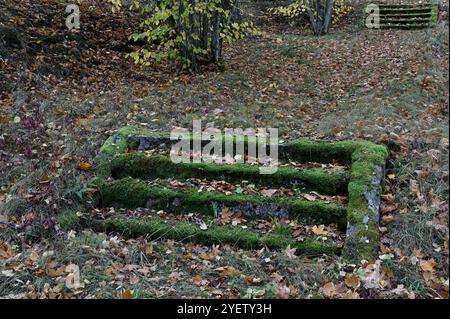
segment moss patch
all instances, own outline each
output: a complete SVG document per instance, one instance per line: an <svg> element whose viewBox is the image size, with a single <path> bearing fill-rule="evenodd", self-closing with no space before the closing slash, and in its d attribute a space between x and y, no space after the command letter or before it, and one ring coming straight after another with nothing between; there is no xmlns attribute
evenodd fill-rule
<svg viewBox="0 0 450 319"><path fill-rule="evenodd" d="M80 221L80 218L77 213L77 210L71 209L67 209L69 210L65 210L58 215L57 217L57 221L60 226L64 229L69 229L74 227L77 226Z"/></svg>
<svg viewBox="0 0 450 319"><path fill-rule="evenodd" d="M99 153L96 159L96 173L98 177L105 178L111 175L109 161L116 155L125 153L128 147L128 135L133 134L143 134L147 135L152 133L148 131L149 130L140 127L132 126L127 126L118 130L112 135L107 139L100 149Z"/></svg>

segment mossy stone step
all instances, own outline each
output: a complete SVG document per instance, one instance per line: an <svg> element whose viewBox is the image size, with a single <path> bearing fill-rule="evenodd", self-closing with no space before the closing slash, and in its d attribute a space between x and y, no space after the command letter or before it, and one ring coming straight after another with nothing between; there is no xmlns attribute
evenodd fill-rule
<svg viewBox="0 0 450 319"><path fill-rule="evenodd" d="M430 18L433 16L429 13L415 13L399 14L396 13L392 14L383 14L382 17L385 18L400 18L398 19L405 18L412 18L417 17Z"/></svg>
<svg viewBox="0 0 450 319"><path fill-rule="evenodd" d="M227 207L255 218L280 217L296 219L308 224L337 224L345 228L347 209L341 205L319 201L310 201L294 198L268 198L260 196L235 194L227 195L216 192L201 192L189 190L182 191L153 187L140 180L131 178L126 178L119 180L97 183L100 190L100 204L104 207L121 207L130 208L147 207L157 210L163 210L176 213L200 213L205 215L214 216L220 213L222 207Z"/></svg>
<svg viewBox="0 0 450 319"><path fill-rule="evenodd" d="M284 186L295 183L308 189L317 191L324 194L331 195L343 195L347 194L347 187L350 175L348 172L335 172L331 173L321 169L313 169L299 170L288 167L279 167L275 173L271 174L260 174L258 165L238 164L229 165L225 164L220 165L216 164L198 163L173 163L169 157L160 155L148 156L142 153L135 152L122 155L111 160L110 166L113 178L123 178L128 176L145 179L152 178L171 178L184 179L191 178L214 179L222 179L229 182L240 182L244 180L250 181L260 185L277 186Z"/></svg>
<svg viewBox="0 0 450 319"><path fill-rule="evenodd" d="M406 14L411 13L409 14L418 13L431 13L433 10L432 6L428 8L410 8L406 9L400 8L399 9L393 8L380 8L379 12L380 12L381 16L383 14L389 13L394 14L394 13L399 14Z"/></svg>
<svg viewBox="0 0 450 319"><path fill-rule="evenodd" d="M430 23L430 19L414 18L405 19L391 18L381 18L380 21L381 24L385 23L400 24L411 24L418 23L416 24L425 23Z"/></svg>
<svg viewBox="0 0 450 319"><path fill-rule="evenodd" d="M170 239L183 241L184 240L208 245L215 244L227 244L236 245L246 249L252 249L264 247L279 249L284 249L289 246L296 249L297 254L319 255L320 254L339 254L342 249L334 245L328 244L311 239L306 239L300 242L279 234L261 234L236 227L211 225L206 230L202 230L196 225L190 223L182 222L172 225L169 224L160 219L150 218L137 218L115 217L108 220L96 222L97 228L102 231L113 231L122 233L131 236L145 236L155 239Z"/></svg>
<svg viewBox="0 0 450 319"><path fill-rule="evenodd" d="M391 29L395 28L400 29L417 29L430 28L435 26L434 24L430 23L426 24L384 24L380 25L380 28L383 29Z"/></svg>
<svg viewBox="0 0 450 319"><path fill-rule="evenodd" d="M417 3L419 4L378 4L380 8L404 8L408 9L415 8L431 8L436 4L430 3L421 3L423 4Z"/></svg>
<svg viewBox="0 0 450 319"><path fill-rule="evenodd" d="M267 198L259 196L237 195L228 196L218 193L201 193L189 191L177 191L152 187L143 182L129 177L121 180L111 181L112 173L111 167L115 157L126 154L130 146L128 139L130 135L152 136L153 142L157 140L157 136L165 135L137 127L123 127L110 136L101 149L96 161L96 173L100 179L97 184L100 190L97 203L109 207L114 206L135 208L148 205L154 207L167 208L181 212L192 212L217 215L221 207L228 205L241 210L256 212L256 218L270 212L269 216L292 216L306 223L337 223L342 229L346 223L346 236L342 254L346 261L359 264L363 260L373 261L378 258L380 237L379 230L380 210L379 212L385 166L389 153L385 146L362 140L331 142L319 142L303 138L279 145L280 159L302 162L335 163L351 164L351 171L348 186L348 206L329 204L318 201L312 202L290 198ZM422 27L427 24L416 25Z"/></svg>
<svg viewBox="0 0 450 319"><path fill-rule="evenodd" d="M384 3L382 4L378 4L379 7L380 29L388 29L392 28L403 29L418 29L431 27L435 27L437 22L438 5L434 3L414 4L388 4Z"/></svg>

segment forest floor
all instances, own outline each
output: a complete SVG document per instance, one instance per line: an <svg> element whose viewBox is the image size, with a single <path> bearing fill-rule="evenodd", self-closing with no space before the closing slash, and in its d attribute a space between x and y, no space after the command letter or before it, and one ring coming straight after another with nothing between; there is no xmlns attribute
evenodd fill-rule
<svg viewBox="0 0 450 319"><path fill-rule="evenodd" d="M126 39L138 26L138 16L128 13L112 14L106 1L83 1L81 31L69 32L64 25L65 5L58 0L5 0L0 6L0 297L21 298L103 298L188 297L237 298L241 297L292 298L448 298L448 220L448 89L449 63L448 24L440 23L436 28L423 30L369 30L360 25L357 10L327 36L314 37L308 31L271 23L259 17L258 24L265 32L264 36L248 38L224 47L226 67L222 73L211 67L196 75L178 73L176 65L168 63L147 68L135 66L123 55L133 49ZM194 118L214 123L216 127L278 127L284 140L303 136L323 140L362 138L391 146L391 153L382 208L380 257L374 264L344 265L338 257L316 257L296 256L293 251L243 250L229 245L207 246L167 240L127 239L118 234L97 233L88 229L62 229L57 221L58 214L74 204L64 196L64 191L75 186L76 181L92 179L93 160L105 139L116 129L129 124L144 126L155 131L168 131L174 126L191 127ZM284 221L269 221L265 228Z"/></svg>

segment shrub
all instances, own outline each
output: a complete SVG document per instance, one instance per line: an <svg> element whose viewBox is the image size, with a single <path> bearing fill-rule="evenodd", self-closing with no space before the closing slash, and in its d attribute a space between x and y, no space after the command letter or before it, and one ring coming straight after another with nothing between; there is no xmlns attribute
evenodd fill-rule
<svg viewBox="0 0 450 319"><path fill-rule="evenodd" d="M142 30L131 35L130 39L137 41L144 41L149 45L127 55L137 64L150 65L154 62L170 59L179 61L183 69L189 70L194 72L198 71L199 64L213 63L222 64L222 51L224 42L231 42L242 38L250 34L260 34L250 22L241 22L238 0L159 0L146 3L134 2L134 7L141 11L143 18L141 25ZM120 0L112 0L114 10L120 9L121 5Z"/></svg>

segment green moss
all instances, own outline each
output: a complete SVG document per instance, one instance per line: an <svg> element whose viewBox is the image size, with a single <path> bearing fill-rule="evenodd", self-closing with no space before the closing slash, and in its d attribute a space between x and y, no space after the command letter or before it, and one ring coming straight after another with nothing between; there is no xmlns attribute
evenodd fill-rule
<svg viewBox="0 0 450 319"><path fill-rule="evenodd" d="M298 253L307 254L338 253L340 249L335 246L322 243L314 240L308 239L302 242L295 241L280 235L274 234L261 235L257 233L241 229L237 227L211 225L206 230L202 230L197 226L190 223L178 223L172 226L158 218L145 218L141 219L135 218L116 217L112 219L101 223L101 227L109 231L117 231L132 236L141 236L146 235L152 238L168 238L176 240L187 240L209 245L214 244L234 244L246 249L251 249L263 247L278 249L283 249L290 245L292 248L296 248Z"/></svg>
<svg viewBox="0 0 450 319"><path fill-rule="evenodd" d="M121 154L125 153L128 147L127 137L131 134L145 134L147 135L151 133L147 130L143 128L134 126L127 126L118 130L112 135L107 139L100 149L95 161L97 165L96 168L96 175L103 178L109 177L111 173L110 170L109 161L117 154Z"/></svg>
<svg viewBox="0 0 450 319"><path fill-rule="evenodd" d="M323 223L327 224L336 223L341 225L345 225L345 220L346 210L344 206L333 204L326 204L320 201L310 201L293 198L266 198L257 196L232 194L228 196L224 194L213 192L181 191L177 191L152 187L148 186L142 181L130 178L123 179L100 185L103 206L118 206L130 208L149 206L155 209L162 209L182 213L187 212L200 213L212 216L216 213L213 203L221 204L228 207L234 207L246 204L256 205L274 204L287 210L292 218L296 218L306 223Z"/></svg>
<svg viewBox="0 0 450 319"><path fill-rule="evenodd" d="M330 142L318 142L303 138L300 138L292 141L284 145L281 152L282 156L288 158L299 161L310 161L324 163L329 163L335 160L345 163L350 163L353 152L359 148L364 141L345 141L332 143Z"/></svg>
<svg viewBox="0 0 450 319"><path fill-rule="evenodd" d="M57 221L60 226L64 229L69 229L74 227L79 223L80 219L80 218L77 213L77 210L72 209L68 209L60 213L57 217Z"/></svg>
<svg viewBox="0 0 450 319"><path fill-rule="evenodd" d="M258 166L241 164L225 165L198 163L173 163L169 157L165 156L153 156L149 157L142 153L129 153L113 159L110 164L113 177L117 178L121 178L129 176L136 178L147 178L154 177L163 178L172 177L182 179L190 178L223 179L229 182L239 182L246 180L263 185L272 185L277 186L288 185L292 183L297 183L303 185L308 189L315 190L323 194L334 195L347 193L347 185L349 177L349 173L345 172L339 172L331 173L320 169L300 170L285 167L281 167L273 174L260 174Z"/></svg>

